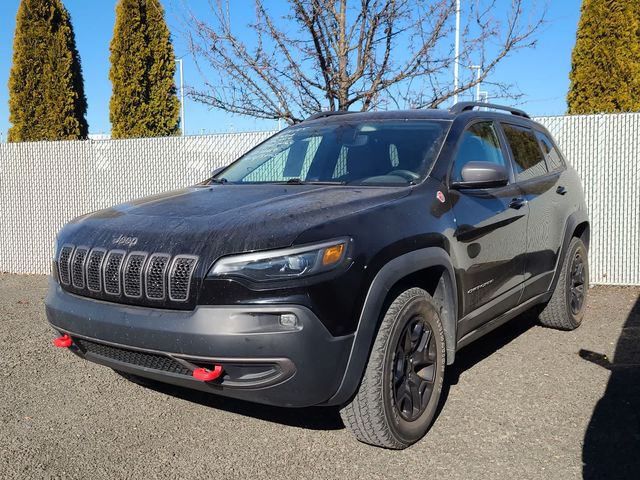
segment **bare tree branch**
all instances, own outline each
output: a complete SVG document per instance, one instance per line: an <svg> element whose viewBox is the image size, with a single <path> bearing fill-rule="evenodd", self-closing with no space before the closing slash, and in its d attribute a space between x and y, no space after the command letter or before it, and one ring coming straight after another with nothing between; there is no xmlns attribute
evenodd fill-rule
<svg viewBox="0 0 640 480"><path fill-rule="evenodd" d="M492 90L492 97L519 98L510 85L493 80L491 76L500 62L517 51L536 46L536 36L545 20L546 7L526 14L523 0L481 0L465 3L463 16L466 20L462 33L459 61L463 74L458 89L451 84L452 72L456 60L453 55L455 0L288 0L291 13L275 18L262 0L255 0L255 20L247 25L231 20L229 0L208 0L210 15L201 19L185 6L186 34L190 51L203 78L203 86L189 90L192 99L229 112L266 119L283 119L289 123L295 123L314 113L324 110L375 109L391 105L397 108L436 108L456 95L465 93L481 82ZM475 76L470 65L479 65L479 75Z"/></svg>

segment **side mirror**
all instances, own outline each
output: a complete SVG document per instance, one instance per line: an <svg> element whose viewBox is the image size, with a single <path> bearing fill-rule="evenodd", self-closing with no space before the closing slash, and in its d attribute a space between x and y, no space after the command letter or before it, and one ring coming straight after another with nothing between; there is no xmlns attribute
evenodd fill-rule
<svg viewBox="0 0 640 480"><path fill-rule="evenodd" d="M218 167L212 170L211 175L211 177L214 177L219 173L227 167L222 166L224 167Z"/></svg>
<svg viewBox="0 0 640 480"><path fill-rule="evenodd" d="M471 161L464 166L461 172L462 181L453 182L452 187L460 189L469 188L488 188L504 186L508 184L509 178L507 171L504 166L490 162L478 161Z"/></svg>

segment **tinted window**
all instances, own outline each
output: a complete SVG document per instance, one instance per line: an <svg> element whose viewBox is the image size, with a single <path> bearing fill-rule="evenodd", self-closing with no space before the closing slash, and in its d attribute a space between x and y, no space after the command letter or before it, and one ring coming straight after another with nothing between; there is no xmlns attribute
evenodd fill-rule
<svg viewBox="0 0 640 480"><path fill-rule="evenodd" d="M408 184L424 174L437 155L450 122L421 120L411 121L382 121L325 123L301 125L284 130L241 158L216 176L232 183L274 183L290 181L294 179L309 183L322 182L389 184Z"/></svg>
<svg viewBox="0 0 640 480"><path fill-rule="evenodd" d="M532 130L514 125L503 124L503 128L511 149L513 155L515 172L517 180L525 180L547 174L547 169L543 155L535 136Z"/></svg>
<svg viewBox="0 0 640 480"><path fill-rule="evenodd" d="M506 167L506 162L500 146L499 140L492 122L480 122L472 125L463 133L454 164L452 175L452 181L462 181L461 172L464 166L471 161L481 161L495 163Z"/></svg>
<svg viewBox="0 0 640 480"><path fill-rule="evenodd" d="M564 168L564 162L558 151L554 146L548 137L544 134L540 132L536 131L536 135L540 142L542 146L543 152L545 155L549 171L555 171Z"/></svg>

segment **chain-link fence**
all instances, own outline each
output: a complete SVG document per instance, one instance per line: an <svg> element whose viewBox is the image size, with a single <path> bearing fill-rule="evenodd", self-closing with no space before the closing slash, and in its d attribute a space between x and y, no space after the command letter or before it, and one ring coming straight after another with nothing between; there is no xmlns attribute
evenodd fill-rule
<svg viewBox="0 0 640 480"><path fill-rule="evenodd" d="M137 198L194 184L209 177L213 169L227 164L258 143L270 136L274 132L253 132L232 134L123 140L44 142L13 144L0 144L0 272L25 273L49 273L55 234L64 224L76 216Z"/></svg>
<svg viewBox="0 0 640 480"><path fill-rule="evenodd" d="M592 283L640 285L640 113L544 117L535 119L547 127L554 137L568 160L576 169L582 177L591 223L590 275Z"/></svg>
<svg viewBox="0 0 640 480"><path fill-rule="evenodd" d="M18 144L0 144L0 271L19 273L48 273L55 234L64 223L79 215L136 198L193 184L207 177L213 168L225 165L274 132L253 132L247 133L168 138L74 142L45 142ZM551 117L538 118L552 133L567 157L582 177L592 222L591 275L593 283L618 284L640 284L640 114Z"/></svg>

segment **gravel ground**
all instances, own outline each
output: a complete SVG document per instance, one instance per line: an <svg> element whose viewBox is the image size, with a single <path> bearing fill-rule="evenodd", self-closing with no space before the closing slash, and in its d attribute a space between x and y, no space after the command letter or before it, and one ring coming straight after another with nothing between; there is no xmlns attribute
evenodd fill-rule
<svg viewBox="0 0 640 480"><path fill-rule="evenodd" d="M0 478L358 478L510 478L638 478L640 462L640 288L597 287L590 290L589 309L583 326L572 333L541 328L531 317L520 317L461 351L455 365L447 373L444 407L427 437L406 451L387 451L358 443L344 428L335 409L286 410L232 401L165 386L142 387L103 367L93 365L50 345L52 334L42 311L47 279L40 276L0 275Z"/></svg>

